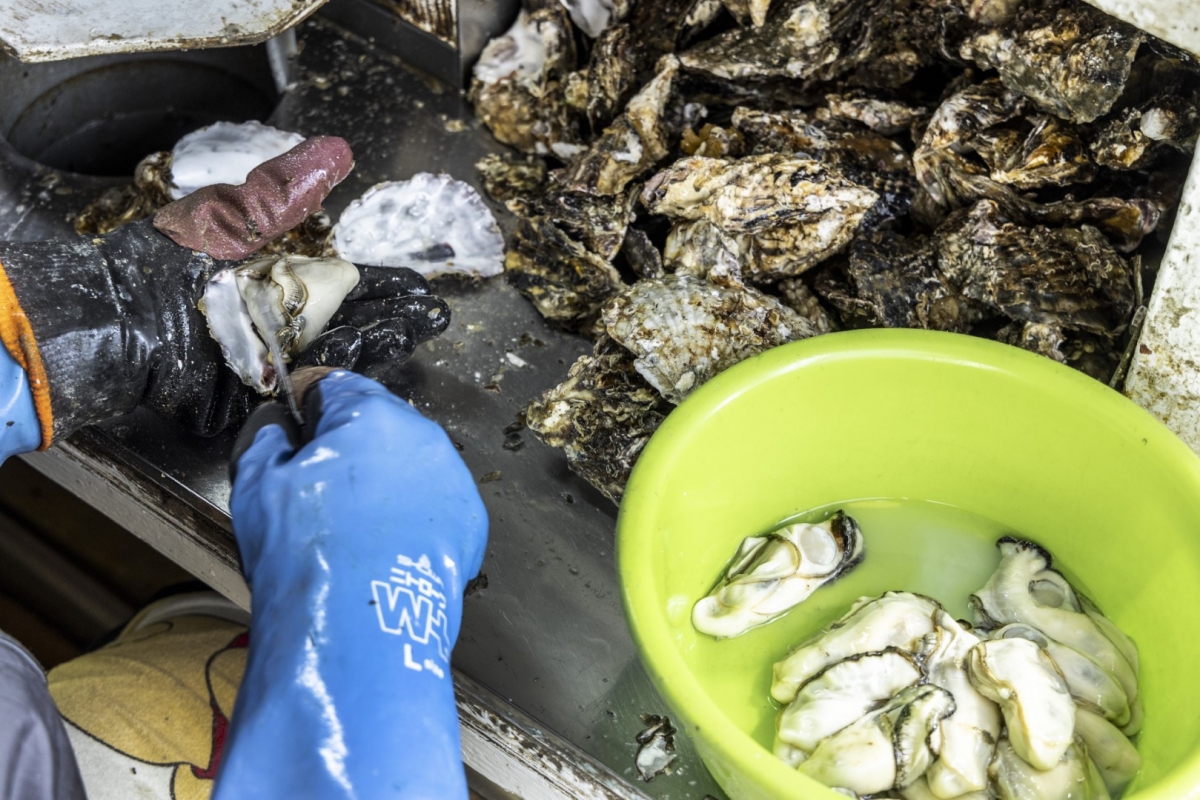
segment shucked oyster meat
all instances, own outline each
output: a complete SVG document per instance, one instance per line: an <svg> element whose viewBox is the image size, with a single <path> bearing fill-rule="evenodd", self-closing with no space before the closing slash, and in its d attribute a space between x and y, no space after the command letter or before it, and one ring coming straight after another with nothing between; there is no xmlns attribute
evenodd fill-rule
<svg viewBox="0 0 1200 800"><path fill-rule="evenodd" d="M742 543L714 589L694 605L692 614L693 626L700 632L723 638L736 636L775 619L805 600L817 589L843 575L859 563L863 554L863 538L856 522L842 512L819 524L795 523L765 535L748 537Z"/></svg>
<svg viewBox="0 0 1200 800"><path fill-rule="evenodd" d="M220 345L228 365L240 376L243 382L261 394L272 394L276 389L276 372L283 367L272 356L273 349L288 361L321 334L346 297L359 281L359 270L349 262L334 258L311 258L300 256L270 256L252 260L216 273L207 284L198 308L206 315L211 335Z"/></svg>

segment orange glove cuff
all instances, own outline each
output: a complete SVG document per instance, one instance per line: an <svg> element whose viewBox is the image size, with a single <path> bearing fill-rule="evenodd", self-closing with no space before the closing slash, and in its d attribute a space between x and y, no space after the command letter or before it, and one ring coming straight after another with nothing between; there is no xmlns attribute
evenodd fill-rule
<svg viewBox="0 0 1200 800"><path fill-rule="evenodd" d="M8 352L25 371L29 384L42 434L42 441L39 451L50 447L53 436L53 416L50 397L50 389L45 370L30 322L21 307L15 292L1 263L0 266L0 338Z"/></svg>

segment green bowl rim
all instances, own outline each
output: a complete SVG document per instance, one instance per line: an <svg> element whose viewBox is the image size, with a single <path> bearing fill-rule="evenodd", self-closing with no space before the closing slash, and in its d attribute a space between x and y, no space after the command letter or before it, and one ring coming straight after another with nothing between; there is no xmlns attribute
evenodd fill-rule
<svg viewBox="0 0 1200 800"><path fill-rule="evenodd" d="M783 797L825 791L830 798L837 796L821 784L789 768L739 727L710 699L674 647L663 610L635 598L630 586L653 585L652 537L635 537L631 533L638 517L651 514L657 489L664 479L658 464L669 462L676 447L696 419L701 423L725 404L779 376L823 361L877 357L942 362L995 370L1043 388L1049 383L1059 383L1074 403L1091 404L1098 415L1122 427L1139 429L1139 434L1163 448L1163 457L1191 476L1200 494L1200 458L1154 416L1105 384L1047 358L1005 344L966 335L922 330L878 329L831 333L779 346L737 364L706 383L672 411L647 444L633 470L618 512L615 551L619 581L627 623L650 679L676 714L695 720L697 725L722 730L725 743L718 748L728 762L758 785ZM1200 754L1198 750L1156 781L1154 786L1124 800L1173 800L1200 795Z"/></svg>

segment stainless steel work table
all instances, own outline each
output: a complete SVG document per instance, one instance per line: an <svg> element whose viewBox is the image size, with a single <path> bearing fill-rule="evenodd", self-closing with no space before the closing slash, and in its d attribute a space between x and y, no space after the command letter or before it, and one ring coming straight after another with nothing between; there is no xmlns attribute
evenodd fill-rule
<svg viewBox="0 0 1200 800"><path fill-rule="evenodd" d="M454 656L460 690L466 763L501 788L531 797L568 796L695 798L721 794L685 736L676 735L678 756L673 773L643 784L636 776L634 757L642 713L669 713L643 671L624 620L614 562L615 506L567 470L563 456L523 431L523 447L505 450L506 428L531 398L560 381L575 358L591 349L585 340L550 330L532 307L500 277L479 284L452 282L438 288L452 306L452 325L441 339L420 347L409 368L411 400L427 414L446 426L476 478L501 476L480 485L491 519L485 587L467 596L462 631ZM353 173L326 204L334 220L346 204L376 182L440 170L478 185L474 162L499 147L474 120L464 97L407 67L392 55L318 17L299 26L298 72L269 123L308 135L337 134L350 140L358 163ZM189 436L151 414L139 412L80 434L26 460L240 604L250 601L238 571L228 512L226 461L232 435L207 440ZM113 181L57 172L21 158L0 140L0 236L24 239L75 236L66 219Z"/></svg>

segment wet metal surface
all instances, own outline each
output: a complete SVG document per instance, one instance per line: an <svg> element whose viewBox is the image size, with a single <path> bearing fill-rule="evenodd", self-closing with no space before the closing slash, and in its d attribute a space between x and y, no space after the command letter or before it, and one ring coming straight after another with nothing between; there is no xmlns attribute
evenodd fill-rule
<svg viewBox="0 0 1200 800"><path fill-rule="evenodd" d="M447 427L480 484L491 519L485 588L469 596L454 666L657 798L698 798L721 794L683 734L677 734L674 772L643 785L633 768L642 713L670 713L642 671L622 613L613 552L616 507L567 470L563 456L521 431L521 445L504 432L531 397L559 382L573 359L590 350L589 342L549 330L531 305L499 278L480 284L449 283L439 288L453 308L453 324L443 337L420 348L410 370L413 403ZM336 134L349 139L358 161L355 171L331 196L326 206L335 219L345 205L377 181L406 178L419 171L444 171L478 186L474 161L499 147L472 119L464 98L317 18L300 26L300 73L269 123L309 135ZM228 530L226 460L232 437L204 440L182 434L167 422L141 412L105 425L100 439L161 487ZM53 173L23 159L0 145L0 236L28 239L73 235L65 215L81 208L112 180Z"/></svg>

